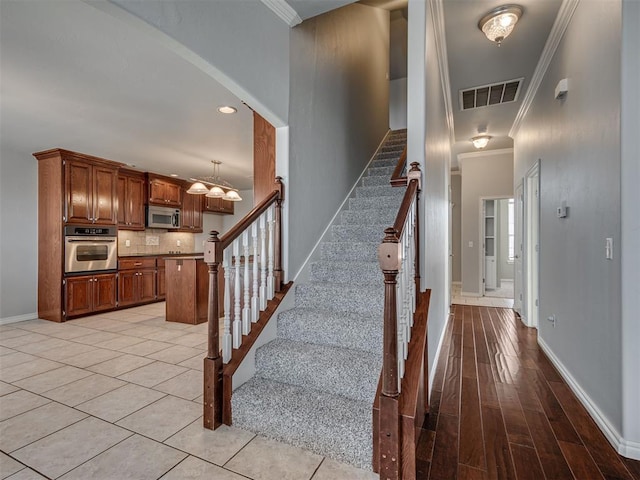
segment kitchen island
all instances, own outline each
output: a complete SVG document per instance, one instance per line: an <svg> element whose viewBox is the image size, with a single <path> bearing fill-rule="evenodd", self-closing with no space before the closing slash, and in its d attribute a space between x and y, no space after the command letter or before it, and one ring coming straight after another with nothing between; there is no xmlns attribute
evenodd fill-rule
<svg viewBox="0 0 640 480"><path fill-rule="evenodd" d="M204 261L203 255L165 256L166 321L193 324L199 324L207 321L208 289L209 285L208 266Z"/></svg>

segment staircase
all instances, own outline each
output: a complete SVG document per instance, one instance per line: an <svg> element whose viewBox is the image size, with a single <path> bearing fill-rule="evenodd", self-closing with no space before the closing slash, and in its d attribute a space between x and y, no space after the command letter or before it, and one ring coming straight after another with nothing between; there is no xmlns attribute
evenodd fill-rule
<svg viewBox="0 0 640 480"><path fill-rule="evenodd" d="M256 350L256 375L232 394L233 425L281 441L366 469L372 469L372 406L382 365L382 344L383 278L377 260L377 250L385 228L393 224L405 189L390 187L389 180L406 144L406 130L392 131L364 175L339 223L332 227L332 241L321 244L321 260L312 264L309 283L296 285L294 308L278 315L278 338Z"/></svg>

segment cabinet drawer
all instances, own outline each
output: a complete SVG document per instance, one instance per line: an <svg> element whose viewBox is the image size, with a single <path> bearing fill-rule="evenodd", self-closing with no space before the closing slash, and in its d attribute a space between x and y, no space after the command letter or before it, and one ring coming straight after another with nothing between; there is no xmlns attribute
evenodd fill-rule
<svg viewBox="0 0 640 480"><path fill-rule="evenodd" d="M118 268L120 270L135 269L156 268L156 257L139 257L137 258L119 259Z"/></svg>

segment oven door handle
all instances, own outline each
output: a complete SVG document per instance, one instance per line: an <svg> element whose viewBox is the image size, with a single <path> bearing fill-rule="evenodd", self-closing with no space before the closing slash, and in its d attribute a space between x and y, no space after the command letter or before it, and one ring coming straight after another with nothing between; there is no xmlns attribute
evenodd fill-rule
<svg viewBox="0 0 640 480"><path fill-rule="evenodd" d="M67 242L72 243L86 242L97 243L112 243L116 241L112 239L97 239L99 240L93 239L67 239Z"/></svg>

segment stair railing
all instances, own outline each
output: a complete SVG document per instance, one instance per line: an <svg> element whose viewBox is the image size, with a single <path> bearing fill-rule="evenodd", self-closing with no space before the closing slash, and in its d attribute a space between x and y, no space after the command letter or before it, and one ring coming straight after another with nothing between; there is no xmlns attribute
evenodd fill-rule
<svg viewBox="0 0 640 480"><path fill-rule="evenodd" d="M204 428L214 429L222 424L223 404L223 387L222 383L223 365L231 360L233 351L241 348L244 339L251 331L252 327L258 320L260 313L266 309L269 300L273 299L276 292L280 292L283 280L281 238L282 203L284 199L284 188L281 177L277 177L274 191L255 207L239 222L220 238L217 231L210 231L211 236L205 245L204 260L209 266L208 343L207 356L204 360ZM222 341L220 346L219 321L222 312L224 319ZM220 267L224 275L223 290L219 284Z"/></svg>
<svg viewBox="0 0 640 480"><path fill-rule="evenodd" d="M407 148L406 145L393 172L389 183L393 186L403 186L407 185L407 174L406 170L407 152Z"/></svg>
<svg viewBox="0 0 640 480"><path fill-rule="evenodd" d="M385 236L378 250L379 263L384 276L385 292L384 306L383 355L382 387L379 406L380 410L379 425L379 468L380 478L401 479L401 452L402 440L400 436L398 397L401 391L401 384L405 371L405 361L407 357L420 281L419 246L419 218L418 203L421 181L421 174L418 162L413 162L407 176L407 188L393 227L385 229Z"/></svg>

